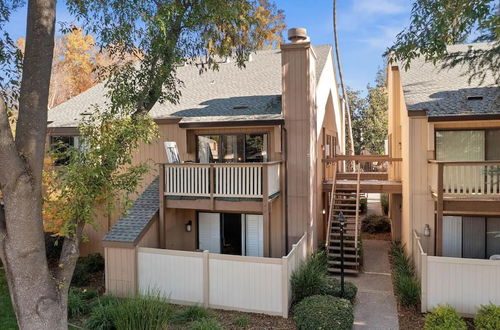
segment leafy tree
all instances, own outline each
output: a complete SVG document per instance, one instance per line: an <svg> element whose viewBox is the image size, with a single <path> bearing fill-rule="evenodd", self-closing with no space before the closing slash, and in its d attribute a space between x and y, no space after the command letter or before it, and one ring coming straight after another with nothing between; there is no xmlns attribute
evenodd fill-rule
<svg viewBox="0 0 500 330"><path fill-rule="evenodd" d="M360 91L349 90L348 97L352 111L352 121L355 150L356 154L360 154L363 148L374 154L384 154L385 150L385 141L387 137L387 122L388 104L387 93L385 85L385 76L383 70L379 70L376 77L375 86L367 85L367 97L362 97Z"/></svg>
<svg viewBox="0 0 500 330"><path fill-rule="evenodd" d="M470 80L475 78L483 80L488 73L493 73L496 83L500 84L500 6L498 0L416 0L412 9L410 25L397 35L395 44L387 50L386 55L390 55L390 60L402 62L407 69L410 65L412 60L421 55L427 60L435 63L439 60L443 60L443 67L452 67L466 65L470 74ZM451 44L462 43L471 38L477 42L492 41L492 47L487 49L472 48L465 52L448 52L446 46Z"/></svg>
<svg viewBox="0 0 500 330"><path fill-rule="evenodd" d="M69 10L95 38L96 46L107 50L110 56L117 59L112 66L98 71L110 78L106 82L110 105L100 111L96 119L80 127L89 141L89 151L80 157L74 156L72 164L56 177L63 199L74 199L64 210L67 221L62 228L65 237L59 262L56 269L50 269L45 254L42 215L42 170L44 159L48 100L54 48L55 14L56 0L28 0L28 8L25 53L21 53L5 31L1 37L0 65L4 72L0 102L0 188L4 198L4 212L0 212L0 258L5 268L8 285L20 328L27 329L67 329L67 307L68 289L79 252L78 245L82 237L83 226L92 219L91 208L96 198L108 196L109 190L102 193L98 189L124 189L126 194L135 185L142 169L131 167L126 178L120 183L119 170L128 166L129 160L118 152L127 153L139 142L151 133L144 129L148 122L147 112L158 102L177 102L181 95L182 82L176 77L176 68L185 62L198 65L200 72L217 69L221 60L231 56L241 68L265 36L262 32L274 26L274 22L262 23L256 13L261 3L255 0L190 0L126 1L70 0L66 1ZM23 1L0 1L0 28L8 21L13 10L22 5ZM9 98L13 98L19 106L19 117L16 123L16 137L12 136L7 111ZM93 176L99 179L97 185L91 184L88 198L84 193ZM107 154L96 155L100 143L106 145ZM107 132L114 124L120 127L109 136ZM90 169L81 168L82 164L93 161ZM102 182L107 177L113 179L114 183ZM95 169L103 169L107 173L95 173ZM125 60L132 53L136 60ZM123 147L109 145L119 141ZM124 59L123 65L115 64Z"/></svg>

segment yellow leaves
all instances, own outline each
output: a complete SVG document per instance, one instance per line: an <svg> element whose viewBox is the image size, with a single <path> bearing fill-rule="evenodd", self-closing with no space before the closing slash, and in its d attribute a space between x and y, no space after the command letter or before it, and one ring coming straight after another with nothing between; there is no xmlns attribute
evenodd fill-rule
<svg viewBox="0 0 500 330"><path fill-rule="evenodd" d="M93 36L84 34L81 28L74 28L71 32L63 37L62 44L62 52L63 58L61 62L61 68L65 75L65 80L69 85L71 96L75 96L93 86L95 80L93 74L95 63L94 59L96 51L95 50L95 44Z"/></svg>

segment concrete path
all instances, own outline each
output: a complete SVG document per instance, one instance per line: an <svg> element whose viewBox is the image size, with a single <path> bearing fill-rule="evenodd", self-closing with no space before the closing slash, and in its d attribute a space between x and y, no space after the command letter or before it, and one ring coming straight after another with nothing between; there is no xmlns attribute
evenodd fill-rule
<svg viewBox="0 0 500 330"><path fill-rule="evenodd" d="M354 283L358 288L357 298L355 304L355 319L353 329L399 329L397 307L393 291L390 266L388 256L390 242L378 240L363 240L363 252L364 272L355 277L347 277L346 279Z"/></svg>

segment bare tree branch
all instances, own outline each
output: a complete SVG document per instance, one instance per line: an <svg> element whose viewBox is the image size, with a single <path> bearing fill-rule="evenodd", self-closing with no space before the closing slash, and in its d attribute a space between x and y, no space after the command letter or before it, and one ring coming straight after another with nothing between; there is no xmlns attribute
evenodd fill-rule
<svg viewBox="0 0 500 330"><path fill-rule="evenodd" d="M0 260L4 263L5 263L5 259L4 242L7 234L6 227L5 218L5 214L3 205L0 205Z"/></svg>

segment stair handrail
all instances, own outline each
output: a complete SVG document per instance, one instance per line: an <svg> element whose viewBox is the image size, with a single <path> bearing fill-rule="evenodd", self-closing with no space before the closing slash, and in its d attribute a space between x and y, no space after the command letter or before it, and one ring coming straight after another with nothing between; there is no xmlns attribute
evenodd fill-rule
<svg viewBox="0 0 500 330"><path fill-rule="evenodd" d="M356 255L358 255L358 249L357 251L358 245L358 231L359 217L360 197L360 186L361 168L359 162L357 165L357 173L356 194L356 203L355 224L355 240L354 238L355 243L355 247Z"/></svg>
<svg viewBox="0 0 500 330"><path fill-rule="evenodd" d="M325 246L327 254L328 252L329 245L331 230L331 226L333 207L335 199L335 189L336 183L337 167L337 163L335 162L334 161L333 166L332 187L330 199L330 202L328 216L328 221L326 237L326 241Z"/></svg>

